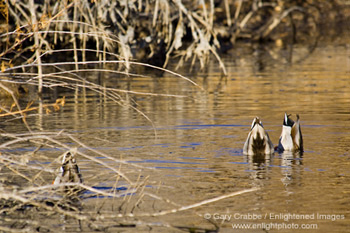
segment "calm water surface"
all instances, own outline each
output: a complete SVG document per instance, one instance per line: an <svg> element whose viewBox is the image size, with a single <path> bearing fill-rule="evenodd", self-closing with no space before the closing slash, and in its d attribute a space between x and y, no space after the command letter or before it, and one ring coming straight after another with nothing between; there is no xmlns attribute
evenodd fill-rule
<svg viewBox="0 0 350 233"><path fill-rule="evenodd" d="M45 116L39 121L35 115L29 119L35 130L57 131L64 129L95 149L117 158L123 158L131 163L154 169L143 169L139 171L144 177L149 176L148 190L157 190L157 194L182 206L253 187L259 187L259 190L198 207L194 209L146 220L150 223L213 229L213 224L203 218L210 215L210 220L221 227L221 232L233 232L232 224L240 223L283 224L278 231L274 225L270 231L266 226L248 230L240 228L239 232L350 232L350 50L349 46L325 46L317 49L309 56L298 63L298 53L305 54L302 48L295 48L295 63L291 65L278 55L259 50L254 52L238 49L224 60L228 70L228 76L223 78L217 64L211 63L205 72L188 72L184 69L179 71L200 85L202 90L179 78L168 75L150 78L134 78L130 84L125 80L117 80L112 74L100 80L102 84L134 91L186 95L186 98L136 95L131 96L135 105L152 120L156 130L156 136L151 123L132 109L109 102L102 101L102 97L89 92L84 104L82 95L76 101L70 93L65 93L68 102L61 112ZM305 151L302 157L285 154L275 154L271 160L248 158L241 152L254 116L260 116L274 144L278 143L285 112L300 115ZM90 161L78 158L85 182L103 186L112 186L114 181L98 176L100 167ZM165 205L154 207L156 211L173 208ZM8 122L8 130L15 129L15 123ZM294 219L307 214L311 219ZM289 229L292 225L298 224L299 230ZM281 215L292 218L288 220L278 219ZM300 230L303 223L303 227L316 229ZM176 229L164 228L171 231L182 232ZM145 230L159 231L156 227ZM254 216L262 219L245 219ZM87 200L87 206L95 200Z"/></svg>

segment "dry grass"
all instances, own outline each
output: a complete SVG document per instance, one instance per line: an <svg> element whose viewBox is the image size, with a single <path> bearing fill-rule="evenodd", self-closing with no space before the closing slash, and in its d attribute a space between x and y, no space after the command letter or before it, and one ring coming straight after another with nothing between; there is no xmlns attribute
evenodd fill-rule
<svg viewBox="0 0 350 233"><path fill-rule="evenodd" d="M227 194L210 199L188 205L184 205L175 201L159 195L159 189L146 189L147 185L156 186L151 176L144 176L145 170L148 174L157 173L151 169L137 165L115 155L111 155L95 149L85 142L63 129L59 132L48 132L44 130L33 130L31 125L26 121L30 114L50 114L65 107L65 97L60 98L50 103L44 103L39 99L34 104L30 103L26 105L19 101L15 86L32 86L37 87L39 83L39 74L30 71L36 66L35 62L19 66L8 67L4 77L11 72L11 79L4 79L0 84L1 92L6 94L11 104L2 106L2 113L1 118L7 121L12 119L21 120L27 129L28 133L9 133L5 131L1 132L0 157L0 168L1 172L0 181L1 188L0 201L1 211L0 230L18 232L31 232L37 230L52 229L54 224L63 218L70 222L61 223L67 226L76 226L75 231L81 227L93 231L107 230L117 227L136 229L152 226L153 222L149 217L158 217L191 210L217 201L257 190L249 189ZM135 73L103 68L88 68L89 64L95 66L103 65L101 61L57 62L41 63L42 68L41 82L46 91L58 87L77 92L87 90L99 94L106 101L132 108L153 123L143 112L126 100L126 95L146 95L165 96L173 98L185 98L186 96L163 93L144 93L99 85L85 77L85 72L116 73L121 75L140 76ZM52 183L58 173L58 169L61 165L62 157L65 152L78 147L76 155L78 165L88 170L92 167L100 171L92 175L87 172L82 172L84 183L62 183L53 185ZM129 61L130 66L145 66L167 72L175 78L180 78L197 89L202 89L196 83L181 75L165 69L142 63ZM125 63L125 61L109 59L105 64L116 64ZM177 228L170 223L165 223L160 227L171 228ZM84 190L77 195L67 191L67 187L74 192ZM108 187L101 187L101 183L109 183ZM218 229L214 223L210 229ZM52 221L41 221L49 217Z"/></svg>
<svg viewBox="0 0 350 233"><path fill-rule="evenodd" d="M233 0L216 1L212 0L183 1L177 0L167 1L163 0L101 1L82 0L66 1L42 1L26 0L21 2L5 1L0 5L1 19L1 58L6 59L12 64L31 64L35 61L39 84L39 93L41 92L42 54L57 52L61 49L70 49L70 61L79 62L88 61L93 55L97 61L105 61L109 59L108 52L112 53L117 59L125 62L121 65L126 71L130 70L130 61L139 61L166 67L170 59L179 56L179 67L189 61L193 66L198 60L202 69L208 61L210 57L214 57L219 64L222 72L226 74L226 68L220 56L220 51L225 50L225 46L234 46L237 39L243 38L257 41L264 40L286 40L286 43L306 42L317 37L319 33L319 23L329 20L325 15L342 17L341 6L345 4L340 1L330 2L315 0L305 2L291 0L287 1Z"/></svg>
<svg viewBox="0 0 350 233"><path fill-rule="evenodd" d="M163 216L193 209L228 198L258 190L254 188L227 194L210 199L188 205L182 205L159 195L157 191L144 188L152 182L152 177L142 176L140 172L151 169L130 163L123 159L119 159L90 147L69 133L62 131L57 133L45 132L35 132L23 134L17 134L1 133L4 142L0 145L1 154L0 159L1 176L0 213L2 230L10 230L16 232L27 231L31 232L38 228L51 230L53 222L43 222L39 219L50 217L54 222L63 216L71 220L76 220L91 230L106 229L127 222L129 227L133 228L137 226L152 224L146 221L141 224L138 218ZM84 161L95 168L100 167L99 172L93 176L82 172L84 183L69 183L51 184L58 172L57 168L61 166L60 162L65 151L72 150L77 147L76 153L77 163ZM67 187L71 187L75 190L80 190L79 194L67 193ZM166 206L163 210L153 209L156 201L158 206ZM35 148L23 154L19 148ZM110 183L110 187L99 187L102 183ZM170 222L166 227L173 227ZM31 220L27 219L31 215Z"/></svg>

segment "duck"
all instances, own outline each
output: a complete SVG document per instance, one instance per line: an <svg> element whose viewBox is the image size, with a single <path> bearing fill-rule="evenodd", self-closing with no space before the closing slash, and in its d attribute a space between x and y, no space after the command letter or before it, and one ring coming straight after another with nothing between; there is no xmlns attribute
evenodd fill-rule
<svg viewBox="0 0 350 233"><path fill-rule="evenodd" d="M58 174L53 182L53 185L57 185L61 183L83 183L83 181L81 173L76 161L75 156L77 149L75 148L68 151L63 154L62 165L59 169L59 173Z"/></svg>
<svg viewBox="0 0 350 233"><path fill-rule="evenodd" d="M271 154L274 152L274 148L272 143L267 132L265 130L259 117L255 117L252 122L251 129L245 142L243 149L243 153L246 155L269 154Z"/></svg>
<svg viewBox="0 0 350 233"><path fill-rule="evenodd" d="M279 139L279 143L277 147L277 151L282 154L284 151L299 152L303 152L303 141L300 124L300 118L298 114L296 114L297 119L295 123L287 113L285 113L282 127L282 131Z"/></svg>

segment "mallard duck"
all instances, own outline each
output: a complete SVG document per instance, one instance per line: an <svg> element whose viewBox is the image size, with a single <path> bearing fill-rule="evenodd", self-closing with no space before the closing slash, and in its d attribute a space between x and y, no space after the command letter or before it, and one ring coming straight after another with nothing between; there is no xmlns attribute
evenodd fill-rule
<svg viewBox="0 0 350 233"><path fill-rule="evenodd" d="M277 151L281 153L284 151L289 151L296 152L298 151L303 152L303 142L300 124L299 116L297 113L297 120L295 123L286 112L284 118L283 122L282 131L279 141L279 145L277 147Z"/></svg>
<svg viewBox="0 0 350 233"><path fill-rule="evenodd" d="M273 145L269 137L267 132L265 130L259 117L255 117L252 123L250 132L249 133L243 148L243 153L247 155L266 154L272 154L274 151Z"/></svg>
<svg viewBox="0 0 350 233"><path fill-rule="evenodd" d="M53 183L55 185L62 183L68 183L66 182L77 183L82 183L83 181L82 176L81 174L74 155L76 154L76 149L72 149L64 153L62 161L62 165L59 170L59 172L55 179Z"/></svg>

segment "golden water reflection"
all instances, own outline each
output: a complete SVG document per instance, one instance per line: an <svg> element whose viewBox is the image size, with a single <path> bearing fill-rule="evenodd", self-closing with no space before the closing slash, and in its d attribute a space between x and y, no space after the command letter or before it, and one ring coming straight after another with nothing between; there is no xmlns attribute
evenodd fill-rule
<svg viewBox="0 0 350 233"><path fill-rule="evenodd" d="M207 72L187 73L185 69L180 71L205 88L204 91L179 78L164 74L159 77L135 78L129 83L127 79L118 81L111 75L100 81L102 85L129 89L134 91L183 95L188 97L149 96L130 94L128 102L136 106L151 119L157 132L156 137L152 124L133 109L115 104L91 93L83 100L81 93L75 98L67 93L67 104L61 112L44 117L38 128L54 131L64 129L80 138L90 146L116 157L126 158L131 162L156 169L141 171L144 176L150 176L151 184L159 189L159 195L182 205L186 205L232 192L253 187L260 187L260 190L200 207L192 211L182 212L155 220L169 222L174 225L212 228L212 224L198 215L219 213L233 216L235 214L259 214L263 216L267 213L284 214L336 214L346 216L341 220L294 220L287 223L308 224L318 224L318 229L307 232L346 232L350 223L350 174L349 170L350 114L350 50L341 46L335 47L330 46L316 49L304 62L290 65L282 62L271 64L257 68L257 61L253 55L227 56L224 61L228 64L228 77L222 77L218 66L214 63L207 67ZM305 151L303 155L284 153L280 155L276 153L270 158L262 157L247 157L242 154L242 148L253 118L259 115L273 143L277 145L285 112L300 115ZM229 233L233 223L266 223L273 222L284 223L283 220L264 219L256 221L240 219L225 221L221 219L210 219ZM94 169L94 163L85 163L81 165L82 173L88 173L91 178L98 169ZM34 116L28 119L29 124L38 119ZM263 54L259 54L262 63L266 59ZM278 232L296 232L287 229ZM160 210L168 207L161 206Z"/></svg>

